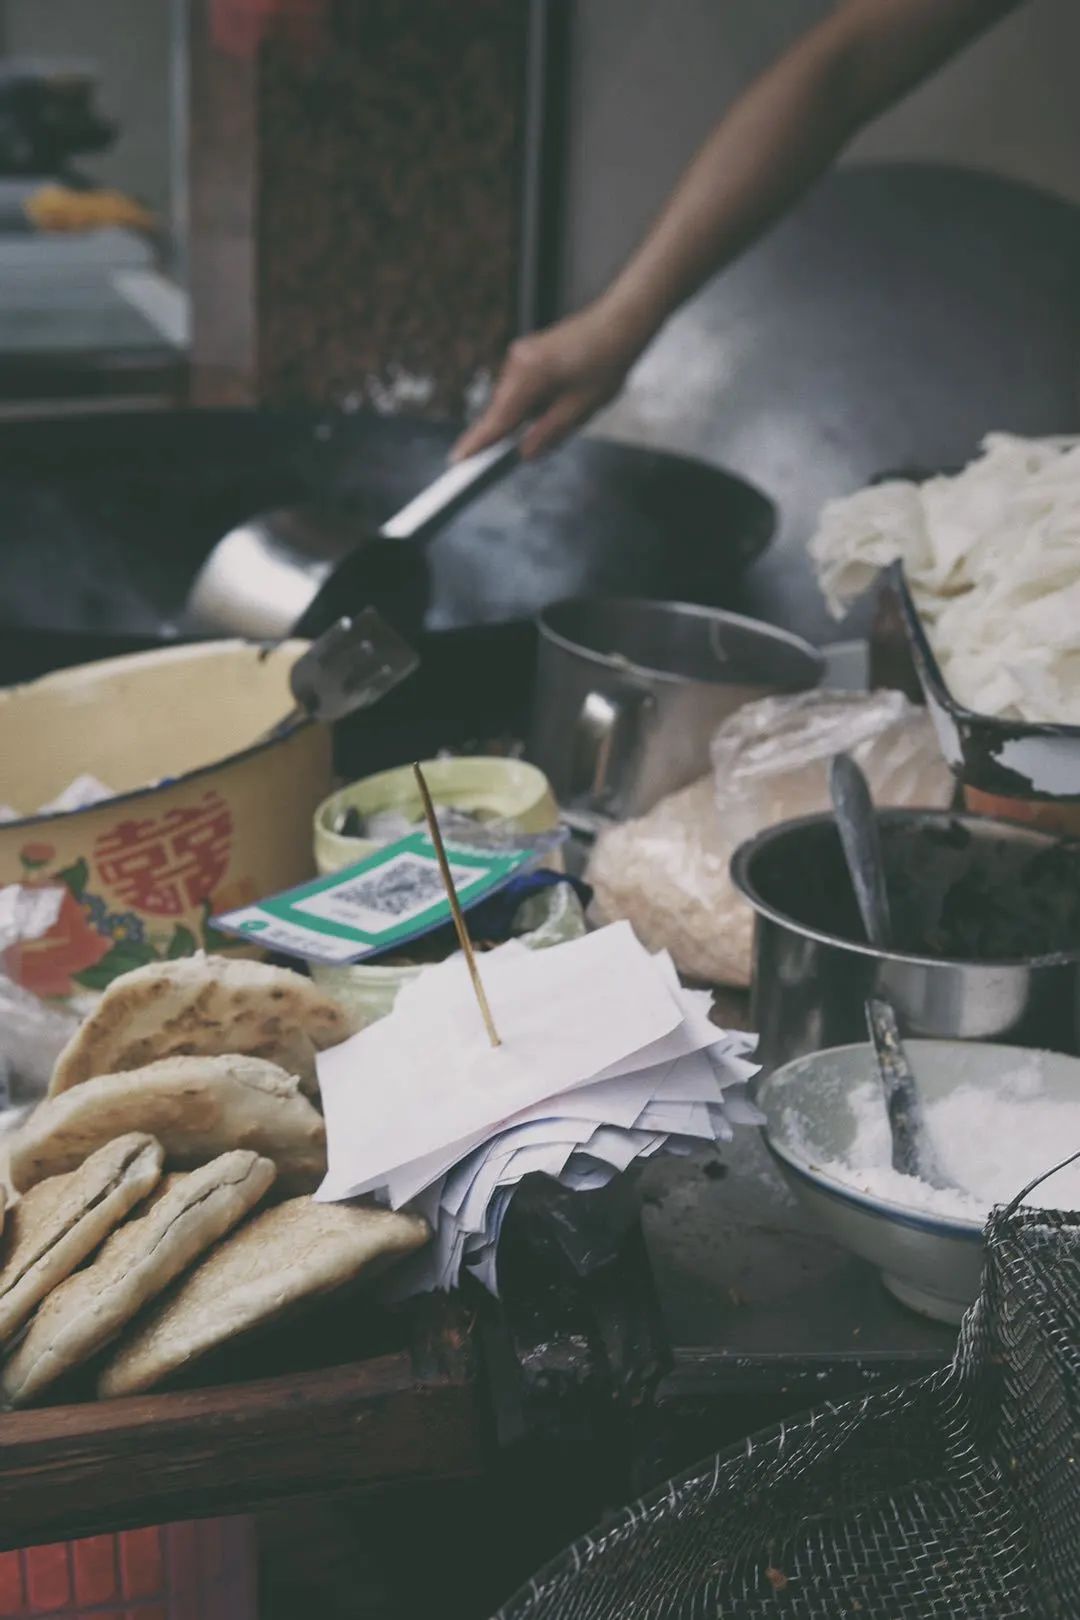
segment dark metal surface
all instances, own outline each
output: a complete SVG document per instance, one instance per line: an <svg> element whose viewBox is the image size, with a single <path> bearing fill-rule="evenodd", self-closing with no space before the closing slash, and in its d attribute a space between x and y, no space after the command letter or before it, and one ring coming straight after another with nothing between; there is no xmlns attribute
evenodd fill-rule
<svg viewBox="0 0 1080 1620"><path fill-rule="evenodd" d="M1034 434L1070 432L1080 426L1080 208L1021 183L944 165L867 165L832 173L763 242L713 282L669 324L637 368L628 391L605 417L601 429L636 442L662 445L730 467L770 491L784 517L777 540L747 577L740 607L820 641L835 635L804 548L824 501L863 486L886 468L963 465L992 428ZM852 620L852 634L869 627L865 609Z"/></svg>
<svg viewBox="0 0 1080 1620"><path fill-rule="evenodd" d="M374 529L440 472L454 435L449 426L358 413L332 417L239 412L164 412L13 424L0 427L0 601L5 622L147 634L179 614L195 572L221 534L253 513L327 497L347 503L360 528ZM581 439L540 462L521 468L450 523L429 545L410 549L408 542L387 543L341 575L341 594L326 604L327 623L353 607L376 605L404 632L500 622L528 616L550 601L585 591L667 595L720 604L732 594L737 576L766 543L774 523L772 506L759 492L713 468L655 452Z"/></svg>
<svg viewBox="0 0 1080 1620"><path fill-rule="evenodd" d="M781 1180L757 1132L743 1128L718 1155L704 1150L687 1159L656 1159L643 1175L645 1233L669 1336L675 1346L720 1347L728 1359L782 1358L787 1369L805 1360L860 1363L909 1355L946 1358L956 1334L905 1309L888 1296L872 1268L830 1242L815 1226Z"/></svg>
<svg viewBox="0 0 1080 1620"><path fill-rule="evenodd" d="M945 1351L839 1355L835 1354L731 1353L720 1346L696 1346L675 1350L673 1370L659 1384L645 1442L636 1463L635 1490L646 1490L697 1461L706 1451L728 1447L758 1430L798 1416L826 1401L834 1403L907 1381L937 1370L947 1358Z"/></svg>

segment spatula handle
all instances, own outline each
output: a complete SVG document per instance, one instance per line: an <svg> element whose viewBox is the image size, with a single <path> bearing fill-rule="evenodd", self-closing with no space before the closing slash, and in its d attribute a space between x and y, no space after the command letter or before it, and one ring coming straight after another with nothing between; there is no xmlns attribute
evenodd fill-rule
<svg viewBox="0 0 1080 1620"><path fill-rule="evenodd" d="M480 493L482 488L497 477L517 455L518 441L516 436L506 438L471 457L450 467L380 527L379 537L390 539L414 539L448 519L457 508Z"/></svg>

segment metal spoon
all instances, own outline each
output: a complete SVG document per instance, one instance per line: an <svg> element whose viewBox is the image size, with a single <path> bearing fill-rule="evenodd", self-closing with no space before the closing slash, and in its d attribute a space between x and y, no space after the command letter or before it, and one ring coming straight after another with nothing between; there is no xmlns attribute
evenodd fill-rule
<svg viewBox="0 0 1080 1620"><path fill-rule="evenodd" d="M300 720L311 719L330 724L373 704L417 669L419 662L418 654L370 607L351 618L341 618L312 643L290 669L290 688L296 707L259 740L266 741L290 731Z"/></svg>
<svg viewBox="0 0 1080 1620"><path fill-rule="evenodd" d="M892 1140L892 1167L900 1173L914 1177L935 1188L955 1190L957 1186L942 1171L927 1132L918 1087L903 1047L895 1014L891 1006L879 997L866 1001L866 1019L884 1093Z"/></svg>
<svg viewBox="0 0 1080 1620"><path fill-rule="evenodd" d="M888 950L891 940L891 923L878 828L873 803L865 776L856 762L847 754L838 754L831 762L829 782L831 797L842 844L867 939L878 950Z"/></svg>
<svg viewBox="0 0 1080 1620"><path fill-rule="evenodd" d="M373 532L355 521L343 506L318 502L255 516L234 528L214 546L190 589L184 621L201 632L241 636L255 640L276 640L294 634L307 635L324 623L336 606L351 608L351 601L342 601L334 580L347 582L350 596L354 583L345 571L361 550L397 542L425 540L517 462L517 437L511 436L441 473L437 479Z"/></svg>

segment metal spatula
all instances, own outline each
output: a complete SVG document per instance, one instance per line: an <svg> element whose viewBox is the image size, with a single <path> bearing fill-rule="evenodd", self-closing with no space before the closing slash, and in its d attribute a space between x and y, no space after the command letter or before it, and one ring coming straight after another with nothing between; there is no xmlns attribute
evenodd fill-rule
<svg viewBox="0 0 1080 1620"><path fill-rule="evenodd" d="M956 1184L949 1179L941 1168L926 1128L918 1086L904 1050L895 1013L884 999L872 998L866 1002L867 1024L885 1097L892 1140L892 1165L895 1170L917 1178L935 1188L955 1190Z"/></svg>
<svg viewBox="0 0 1080 1620"><path fill-rule="evenodd" d="M419 658L413 648L391 628L376 610L368 608L351 618L342 617L312 643L290 670L290 690L297 706L266 734L265 741L282 734L306 718L329 724L377 702L418 668Z"/></svg>

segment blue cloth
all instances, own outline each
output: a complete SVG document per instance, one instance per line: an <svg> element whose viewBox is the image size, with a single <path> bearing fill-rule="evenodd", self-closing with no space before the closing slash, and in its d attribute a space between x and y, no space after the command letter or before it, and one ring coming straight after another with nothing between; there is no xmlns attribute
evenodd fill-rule
<svg viewBox="0 0 1080 1620"><path fill-rule="evenodd" d="M502 943L516 936L515 922L522 904L534 895L563 884L571 886L584 907L592 900L592 889L579 879L545 869L534 869L518 874L494 894L466 910L470 936L491 943ZM423 942L428 951L434 946L444 945L447 957L457 949L457 937L452 922L419 937L414 944ZM398 956L409 953L410 944L390 948L364 959L377 966L381 957L388 954Z"/></svg>
<svg viewBox="0 0 1080 1620"><path fill-rule="evenodd" d="M585 908L593 898L591 888L578 879L545 869L537 869L516 875L506 886L471 909L468 914L470 934L495 942L502 942L514 936L514 923L521 905L534 895L563 884L571 886Z"/></svg>

